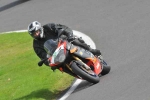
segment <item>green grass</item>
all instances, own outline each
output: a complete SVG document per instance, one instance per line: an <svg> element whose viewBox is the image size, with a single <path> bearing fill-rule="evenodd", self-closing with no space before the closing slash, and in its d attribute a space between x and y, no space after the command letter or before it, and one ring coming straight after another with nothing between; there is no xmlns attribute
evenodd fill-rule
<svg viewBox="0 0 150 100"><path fill-rule="evenodd" d="M57 70L54 72L47 66L38 67L37 63L40 59L36 56L32 47L32 38L25 32L21 33L1 34L0 35L0 100L55 100L59 93L65 89L70 85L74 78L73 77L68 75Z"/></svg>

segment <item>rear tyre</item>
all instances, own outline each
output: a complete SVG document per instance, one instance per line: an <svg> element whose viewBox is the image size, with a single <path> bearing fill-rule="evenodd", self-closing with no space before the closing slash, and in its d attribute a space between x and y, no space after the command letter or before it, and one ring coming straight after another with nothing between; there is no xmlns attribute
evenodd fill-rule
<svg viewBox="0 0 150 100"><path fill-rule="evenodd" d="M84 79L84 80L88 80L87 81L95 84L99 82L100 80L99 76L92 71L91 69L89 70L90 69L87 70L80 65L79 63L74 61L73 63L72 61L71 69L72 67L72 71L80 77Z"/></svg>

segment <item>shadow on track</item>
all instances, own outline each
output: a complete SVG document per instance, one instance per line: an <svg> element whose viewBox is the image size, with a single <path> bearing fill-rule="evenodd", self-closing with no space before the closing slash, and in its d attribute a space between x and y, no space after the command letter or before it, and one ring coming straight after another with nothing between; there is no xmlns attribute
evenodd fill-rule
<svg viewBox="0 0 150 100"><path fill-rule="evenodd" d="M18 5L24 3L28 1L31 1L29 0L18 0L16 1L15 1L6 5L5 5L1 7L0 8L0 12L4 11L5 10L9 9Z"/></svg>

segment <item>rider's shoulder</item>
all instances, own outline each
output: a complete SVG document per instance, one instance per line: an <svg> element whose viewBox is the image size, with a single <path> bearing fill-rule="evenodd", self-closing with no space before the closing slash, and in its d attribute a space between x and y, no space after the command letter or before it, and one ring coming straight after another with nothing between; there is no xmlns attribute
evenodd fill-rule
<svg viewBox="0 0 150 100"><path fill-rule="evenodd" d="M48 23L44 25L42 26L44 27L51 27L57 25L54 23Z"/></svg>

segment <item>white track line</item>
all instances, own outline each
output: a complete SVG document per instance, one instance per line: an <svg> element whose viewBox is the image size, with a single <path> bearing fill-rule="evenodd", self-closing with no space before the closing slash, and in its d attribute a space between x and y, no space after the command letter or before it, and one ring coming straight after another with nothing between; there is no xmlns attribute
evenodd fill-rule
<svg viewBox="0 0 150 100"><path fill-rule="evenodd" d="M18 31L14 31L4 32L0 33L1 34L6 34L14 32L27 32L27 30L16 30Z"/></svg>
<svg viewBox="0 0 150 100"><path fill-rule="evenodd" d="M73 30L73 34L76 36L84 38L82 39L85 40L86 43L91 46L91 48L95 49L96 48L95 44L91 38L83 33L75 30ZM66 95L64 95L58 100L65 100L77 87L82 81L83 80L77 79L76 80L72 86L70 88L65 94ZM0 33L1 34L6 34L14 32L27 32L27 30L17 30L19 31L14 31L4 32Z"/></svg>
<svg viewBox="0 0 150 100"><path fill-rule="evenodd" d="M67 92L64 94L66 95L64 95L59 99L57 100L65 100L77 87L82 81L83 80L77 79Z"/></svg>

